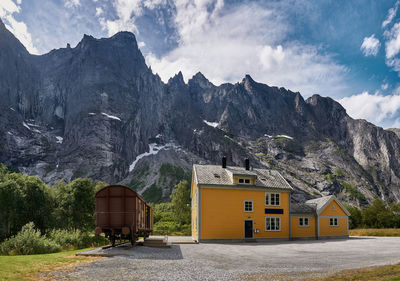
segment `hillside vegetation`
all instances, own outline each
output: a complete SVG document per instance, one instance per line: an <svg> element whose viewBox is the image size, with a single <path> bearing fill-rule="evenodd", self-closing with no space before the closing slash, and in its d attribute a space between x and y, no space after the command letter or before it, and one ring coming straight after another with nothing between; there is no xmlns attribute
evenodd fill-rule
<svg viewBox="0 0 400 281"><path fill-rule="evenodd" d="M18 255L50 253L65 250L76 249L108 243L104 236L94 236L95 220L94 216L95 210L95 192L107 185L101 181L95 182L86 178L78 178L67 184L62 180L50 187L39 178L9 171L4 165L0 164L0 255ZM182 181L172 190L171 202L158 204L153 203L154 213L154 225L155 233L162 234L181 234L190 235L190 201L187 181Z"/></svg>

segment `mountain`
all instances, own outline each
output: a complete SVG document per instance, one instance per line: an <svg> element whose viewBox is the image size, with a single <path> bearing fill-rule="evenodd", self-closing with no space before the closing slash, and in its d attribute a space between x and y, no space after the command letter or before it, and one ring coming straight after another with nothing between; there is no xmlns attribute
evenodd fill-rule
<svg viewBox="0 0 400 281"><path fill-rule="evenodd" d="M29 54L21 43L0 23L0 160L10 168L41 177L49 184L63 178L68 181L83 176L111 183L129 184L150 200L157 201L168 197L173 186L181 179L191 179L191 164L196 163L219 163L223 155L228 156L228 165L243 165L244 158L249 157L253 167L266 167L278 169L295 189L294 200L301 200L333 193L343 200L356 205L367 204L378 197L390 202L400 202L400 138L397 129L385 130L363 120L355 120L348 116L344 108L332 99L316 95L304 100L300 93L255 82L248 74L237 84L213 85L200 71L185 83L181 72L165 83L147 66L132 32L120 32L109 38L98 39L86 35L74 49L69 46L38 56Z"/></svg>

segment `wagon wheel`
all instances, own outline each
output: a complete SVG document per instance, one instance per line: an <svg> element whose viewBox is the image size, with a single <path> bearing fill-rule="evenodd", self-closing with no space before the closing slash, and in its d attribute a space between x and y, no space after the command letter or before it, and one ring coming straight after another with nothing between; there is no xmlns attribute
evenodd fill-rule
<svg viewBox="0 0 400 281"><path fill-rule="evenodd" d="M131 245L134 246L135 246L136 242L136 236L132 234L131 239Z"/></svg>

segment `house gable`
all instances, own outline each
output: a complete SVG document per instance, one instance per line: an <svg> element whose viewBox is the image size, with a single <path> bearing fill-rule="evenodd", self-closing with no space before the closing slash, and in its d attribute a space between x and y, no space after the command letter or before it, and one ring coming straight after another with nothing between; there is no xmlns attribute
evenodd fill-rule
<svg viewBox="0 0 400 281"><path fill-rule="evenodd" d="M347 216L347 210L345 210L343 206L334 199L326 205L324 209L321 210L320 215L337 216Z"/></svg>

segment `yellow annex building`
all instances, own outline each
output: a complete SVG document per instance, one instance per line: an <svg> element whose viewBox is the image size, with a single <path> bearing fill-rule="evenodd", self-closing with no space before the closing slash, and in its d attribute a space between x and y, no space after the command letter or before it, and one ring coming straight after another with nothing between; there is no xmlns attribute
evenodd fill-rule
<svg viewBox="0 0 400 281"><path fill-rule="evenodd" d="M245 239L262 240L278 239L311 238L317 239L321 238L348 237L348 219L349 213L339 201L332 195L306 201L302 204L291 204L291 196L292 188L278 171L265 169L251 169L247 158L244 167L236 167L226 166L226 158L222 158L222 165L193 165L193 175L191 188L192 210L192 238L198 242L215 241L237 241Z"/></svg>

